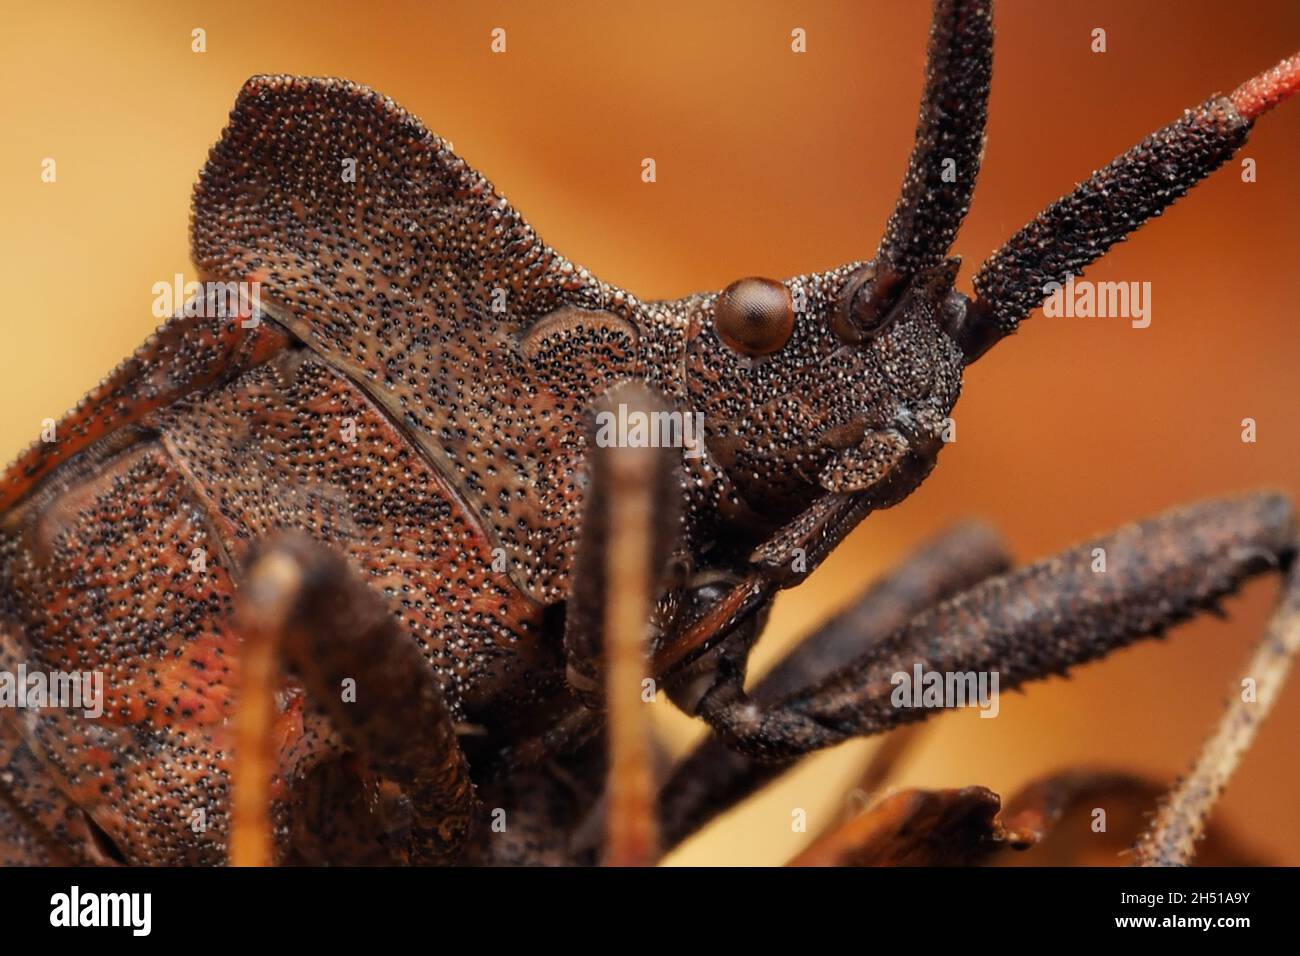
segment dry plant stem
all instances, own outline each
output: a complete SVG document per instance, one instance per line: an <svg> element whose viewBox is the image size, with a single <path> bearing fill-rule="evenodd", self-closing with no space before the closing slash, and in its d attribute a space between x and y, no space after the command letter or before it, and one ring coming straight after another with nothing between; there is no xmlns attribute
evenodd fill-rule
<svg viewBox="0 0 1300 956"><path fill-rule="evenodd" d="M1202 837L1211 810L1272 707L1286 679L1296 653L1300 650L1300 572L1294 564L1287 576L1283 599L1245 667L1244 677L1254 680L1254 695L1247 695L1241 685L1235 686L1228 707L1191 770L1162 803L1152 823L1136 844L1136 864L1144 866L1184 866L1192 860L1198 840Z"/></svg>
<svg viewBox="0 0 1300 956"><path fill-rule="evenodd" d="M947 866L980 864L1006 846L1027 846L1026 838L1005 828L999 818L1000 798L987 788L976 786L955 790L906 790L892 795L814 840L812 844L789 862L788 866Z"/></svg>
<svg viewBox="0 0 1300 956"><path fill-rule="evenodd" d="M791 861L791 866L857 866L981 864L1004 850L1025 850L1046 838L1076 802L1112 792L1138 798L1151 796L1152 784L1127 774L1093 770L1074 770L1048 776L1032 782L1007 802L1004 810L996 793L978 786L955 790L906 790L889 796L849 816L811 842L809 846Z"/></svg>
<svg viewBox="0 0 1300 956"><path fill-rule="evenodd" d="M652 479L656 449L620 448L609 450L609 547L607 551L605 628L607 637L607 702L610 748L606 864L622 866L651 865L657 857L653 804L654 784L648 704L642 699L642 683L647 673L647 630L652 602L652 524L655 520Z"/></svg>
<svg viewBox="0 0 1300 956"><path fill-rule="evenodd" d="M232 772L233 807L229 862L235 866L269 866L273 862L270 785L274 768L274 747L272 729L275 717L275 694L281 679L275 634L282 626L299 583L297 567L286 558L270 555L250 578L241 608L244 641L240 657L240 688L236 722L236 746Z"/></svg>

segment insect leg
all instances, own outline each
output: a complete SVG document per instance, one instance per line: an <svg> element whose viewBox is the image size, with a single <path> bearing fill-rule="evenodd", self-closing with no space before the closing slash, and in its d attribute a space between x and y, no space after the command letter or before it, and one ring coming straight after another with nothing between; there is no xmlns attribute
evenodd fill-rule
<svg viewBox="0 0 1300 956"><path fill-rule="evenodd" d="M725 639L739 626L752 619L771 601L777 591L795 586L807 579L868 514L887 505L871 494L845 493L828 493L815 500L808 510L780 528L748 555L749 569L716 601L698 617L682 625L656 650L653 660L654 670L665 677L675 674Z"/></svg>
<svg viewBox="0 0 1300 956"><path fill-rule="evenodd" d="M762 611L778 590L795 586L805 580L844 539L878 505L869 495L828 493L815 500L810 508L764 541L749 556L750 569L699 617L680 626L656 651L652 662L656 673L668 676L687 666Z"/></svg>
<svg viewBox="0 0 1300 956"><path fill-rule="evenodd" d="M653 607L667 585L671 553L679 541L681 495L675 468L680 451L665 447L634 447L596 430L588 454L590 473L565 625L565 648L570 684L581 697L607 713L610 756L605 804L606 862L613 864L649 864L658 855L653 805L654 781L648 702L655 698L647 656ZM635 382L613 389L596 410L598 424L622 406L621 420L652 422L651 415L669 410L662 398Z"/></svg>
<svg viewBox="0 0 1300 956"><path fill-rule="evenodd" d="M411 863L456 862L480 817L475 790L437 679L413 643L404 636L383 601L330 549L301 535L286 535L273 541L251 564L238 613L245 637L241 663L242 681L234 781L234 825L230 859L238 866L270 863L269 787L273 770L269 727L278 688L281 657L299 672L311 699L323 707L348 745L366 757L374 770L400 785L410 802L412 818L408 849Z"/></svg>
<svg viewBox="0 0 1300 956"><path fill-rule="evenodd" d="M1300 565L1293 565L1286 578L1286 589L1278 609L1250 657L1243 672L1250 681L1249 689L1240 685L1235 687L1229 704L1211 737L1207 740L1191 772L1181 780L1161 806L1149 829L1143 834L1137 845L1137 860L1141 865L1154 866L1184 865L1191 861L1196 844L1203 834L1210 811L1271 708L1300 647Z"/></svg>
<svg viewBox="0 0 1300 956"><path fill-rule="evenodd" d="M979 864L1006 847L1026 848L1027 840L1004 825L999 816L1001 805L998 795L984 787L973 786L960 789L936 790L909 789L897 792L813 841L811 845L789 862L789 866L958 866Z"/></svg>
<svg viewBox="0 0 1300 956"><path fill-rule="evenodd" d="M618 420L618 407L623 406L621 421L654 421L652 416L670 411L664 398L637 383L627 383L612 390L596 408L588 458L590 468L581 527L572 573L571 593L566 605L564 644L569 684L576 694L597 709L604 705L602 682L610 593L617 591L617 576L629 573L630 566L620 562L620 556L638 562L637 580L625 583L649 592L643 622L649 621L651 605L665 590L671 554L681 538L681 489L673 467L677 451L662 447L629 447L614 435L602 436L599 423ZM615 525L620 498L638 502L647 512L647 520L636 527L637 541L618 541Z"/></svg>
<svg viewBox="0 0 1300 956"><path fill-rule="evenodd" d="M924 674L983 675L1002 691L1097 658L1144 637L1151 637L1209 607L1251 576L1291 560L1295 546L1294 514L1284 496L1261 493L1194 504L1126 527L1050 558L989 580L921 614L864 655L814 685L772 703L755 702L746 695L739 681L720 682L702 698L696 710L731 746L761 760L781 761L857 736L868 735L928 716L935 708L918 706L899 679L920 671Z"/></svg>
<svg viewBox="0 0 1300 956"><path fill-rule="evenodd" d="M947 530L926 544L870 587L845 610L803 640L754 686L752 698L768 703L808 685L850 662L922 611L1007 568L1009 561L999 537L983 523L968 522ZM678 764L659 796L659 812L664 844L669 848L788 769L793 762L763 763L735 751L716 738L707 739Z"/></svg>

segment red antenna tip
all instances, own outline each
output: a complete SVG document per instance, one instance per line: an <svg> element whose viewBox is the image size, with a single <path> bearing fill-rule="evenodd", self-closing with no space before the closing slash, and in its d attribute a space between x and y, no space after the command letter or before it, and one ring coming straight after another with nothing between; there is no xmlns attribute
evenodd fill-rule
<svg viewBox="0 0 1300 956"><path fill-rule="evenodd" d="M1256 76L1242 84L1231 94L1230 99L1237 111L1244 119L1253 120L1300 90L1300 53L1296 53L1269 70Z"/></svg>

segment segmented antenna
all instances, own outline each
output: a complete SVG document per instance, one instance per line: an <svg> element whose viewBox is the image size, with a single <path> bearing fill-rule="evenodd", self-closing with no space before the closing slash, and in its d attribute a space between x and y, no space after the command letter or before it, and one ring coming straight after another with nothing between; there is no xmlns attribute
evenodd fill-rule
<svg viewBox="0 0 1300 956"><path fill-rule="evenodd" d="M1300 52L1282 61L1273 68L1245 82L1231 94L1230 99L1234 106L1242 117L1251 121L1300 90Z"/></svg>
<svg viewBox="0 0 1300 956"><path fill-rule="evenodd" d="M1015 331L1019 323L1046 298L1048 283L1062 283L1166 208L1226 161L1246 140L1254 119L1300 88L1300 57L1299 53L1238 87L1229 98L1218 94L1150 136L1097 172L1018 231L981 266L973 281L977 296L970 304L959 338L968 362L974 361L996 342Z"/></svg>
<svg viewBox="0 0 1300 956"><path fill-rule="evenodd" d="M876 256L877 271L909 277L942 262L969 207L983 149L992 61L993 33L991 3L940 2L935 5L926 64L926 79L914 145L898 202L891 215Z"/></svg>
<svg viewBox="0 0 1300 956"><path fill-rule="evenodd" d="M864 341L879 318L893 306L907 282L942 263L968 209L982 156L992 64L993 34L991 0L935 0L929 41L923 94L914 143L900 194L875 255L873 268L850 292L836 332L847 342Z"/></svg>

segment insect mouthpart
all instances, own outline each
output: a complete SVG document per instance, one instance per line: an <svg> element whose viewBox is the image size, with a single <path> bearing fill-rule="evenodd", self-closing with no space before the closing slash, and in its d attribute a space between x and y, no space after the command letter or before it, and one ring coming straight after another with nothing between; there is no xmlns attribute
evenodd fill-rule
<svg viewBox="0 0 1300 956"><path fill-rule="evenodd" d="M950 420L940 409L928 405L915 412L902 405L896 410L892 426L903 436L913 453L933 458L946 441L945 434Z"/></svg>
<svg viewBox="0 0 1300 956"><path fill-rule="evenodd" d="M903 499L930 473L945 442L945 433L948 420L938 409L928 406L916 412L899 406L889 427L867 430L861 441L833 456L819 476L819 485L831 492L872 492L881 499L877 507L886 507Z"/></svg>

